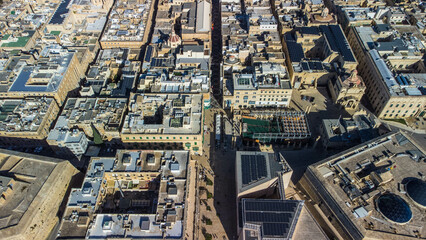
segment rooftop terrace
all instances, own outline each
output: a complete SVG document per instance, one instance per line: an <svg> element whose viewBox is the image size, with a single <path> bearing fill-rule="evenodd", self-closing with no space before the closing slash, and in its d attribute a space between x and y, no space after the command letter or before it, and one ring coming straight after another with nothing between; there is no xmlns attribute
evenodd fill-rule
<svg viewBox="0 0 426 240"><path fill-rule="evenodd" d="M344 226L349 235L357 239L361 238L382 239L404 239L408 237L425 236L426 230L424 223L424 206L417 205L419 191L407 188L409 183L414 180L423 182L423 189L425 184L423 174L426 170L424 149L404 133L392 133L377 138L326 159L309 167L306 176L326 204L334 213L340 225ZM392 205L389 209L388 203Z"/></svg>
<svg viewBox="0 0 426 240"><path fill-rule="evenodd" d="M198 94L190 95L168 94L137 94L132 96L129 105L129 114L126 116L123 128L122 133L128 133L135 134L139 133L154 134L200 134L201 130L202 106L202 95Z"/></svg>
<svg viewBox="0 0 426 240"><path fill-rule="evenodd" d="M251 116L242 116L242 137L250 139L256 139L262 142L269 142L273 140L278 140L289 139L293 140L300 139L308 139L311 135L306 116L304 112L283 111L279 112L258 111L251 114Z"/></svg>
<svg viewBox="0 0 426 240"><path fill-rule="evenodd" d="M183 234L184 202L185 202L188 155L188 151L118 150L116 156L112 158L92 158L91 162L81 189L73 189L68 204L65 220L62 224L61 231L61 237L77 236L72 233L73 229L77 229L79 237L85 236L89 239L115 237L119 236L125 238L180 238ZM88 221L94 221L90 226ZM114 200L117 204L111 204Z"/></svg>
<svg viewBox="0 0 426 240"><path fill-rule="evenodd" d="M23 100L5 99L0 100L0 131L9 133L16 132L36 132L45 118L48 111L52 104L56 104L54 100L50 98L44 98L36 99L28 98Z"/></svg>
<svg viewBox="0 0 426 240"><path fill-rule="evenodd" d="M31 66L30 65L24 66L11 84L8 90L10 92L56 92L64 78L64 75L67 71L71 61L73 58L75 53L71 52L66 49L58 48L58 46L54 46L50 47L47 47L42 51L38 60L35 65Z"/></svg>
<svg viewBox="0 0 426 240"><path fill-rule="evenodd" d="M69 125L91 124L98 125L103 127L105 131L118 131L124 116L125 109L127 105L127 99L123 98L69 98L65 105L61 114L61 116L65 116L69 122Z"/></svg>
<svg viewBox="0 0 426 240"><path fill-rule="evenodd" d="M150 0L142 1L124 1L120 0L115 3L112 9L109 16L108 21L103 34L100 41L142 41L144 36L145 30L150 9L151 2Z"/></svg>

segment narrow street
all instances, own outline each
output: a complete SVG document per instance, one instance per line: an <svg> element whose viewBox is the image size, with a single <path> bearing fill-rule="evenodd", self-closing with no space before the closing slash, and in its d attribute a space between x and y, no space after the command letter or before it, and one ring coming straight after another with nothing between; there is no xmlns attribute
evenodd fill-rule
<svg viewBox="0 0 426 240"><path fill-rule="evenodd" d="M210 109L205 111L205 123L208 129L204 134L204 145L205 153L201 156L192 156L197 161L199 173L197 177L197 190L195 208L194 227L194 239L204 239L210 235L214 239L234 239L236 236L236 218L237 214L236 210L235 167L235 151L231 150L223 144L216 148L214 131L215 119L215 114L221 112L219 109Z"/></svg>

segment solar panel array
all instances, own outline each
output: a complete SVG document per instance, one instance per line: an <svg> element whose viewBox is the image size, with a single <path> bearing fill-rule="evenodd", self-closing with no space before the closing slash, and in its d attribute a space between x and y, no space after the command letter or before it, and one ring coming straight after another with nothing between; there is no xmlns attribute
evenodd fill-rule
<svg viewBox="0 0 426 240"><path fill-rule="evenodd" d="M65 18L64 19L64 14L66 14L70 11L69 10L68 6L71 0L62 0L60 4L53 15L49 23L50 24L62 24Z"/></svg>
<svg viewBox="0 0 426 240"><path fill-rule="evenodd" d="M354 62L356 61L351 51L349 44L346 39L342 31L339 26L340 25L322 25L321 24L320 29L325 35L329 43L332 50L341 54L344 60L345 61Z"/></svg>
<svg viewBox="0 0 426 240"><path fill-rule="evenodd" d="M318 61L305 61L301 63L302 67L303 70L308 71L312 70L315 71L320 71L324 70L324 68L322 62Z"/></svg>
<svg viewBox="0 0 426 240"><path fill-rule="evenodd" d="M145 56L145 60L143 61L150 62L151 60L151 59L153 51L154 48L150 45L148 45L147 48Z"/></svg>
<svg viewBox="0 0 426 240"><path fill-rule="evenodd" d="M242 185L246 185L264 178L267 177L267 171L266 160L265 156L261 155L241 155L242 177Z"/></svg>
<svg viewBox="0 0 426 240"><path fill-rule="evenodd" d="M299 62L306 57L304 53L303 48L299 43L292 41L286 41L288 52L289 50L289 54L291 62Z"/></svg>
<svg viewBox="0 0 426 240"><path fill-rule="evenodd" d="M297 201L279 200L268 200L244 199L244 218L246 223L260 224L262 227L262 233L263 237L288 237L289 231L297 210L298 203Z"/></svg>
<svg viewBox="0 0 426 240"><path fill-rule="evenodd" d="M272 201L256 201L252 202L248 200L245 204L245 209L248 211L254 210L261 211L274 211L289 212L293 212L297 206L297 202L292 202Z"/></svg>

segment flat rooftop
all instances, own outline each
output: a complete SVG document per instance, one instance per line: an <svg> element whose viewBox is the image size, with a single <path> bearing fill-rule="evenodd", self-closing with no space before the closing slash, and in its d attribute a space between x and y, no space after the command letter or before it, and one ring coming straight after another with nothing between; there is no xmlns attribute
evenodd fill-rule
<svg viewBox="0 0 426 240"><path fill-rule="evenodd" d="M319 28L322 33L324 34L331 49L332 50L339 53L342 57L344 61L351 62L356 62L355 56L352 52L351 48L340 26L341 25L321 25Z"/></svg>
<svg viewBox="0 0 426 240"><path fill-rule="evenodd" d="M70 63L73 58L75 53L55 46L47 47L41 51L40 57L34 65L27 65L22 68L8 89L9 92L56 92L64 79L64 75L67 71Z"/></svg>
<svg viewBox="0 0 426 240"><path fill-rule="evenodd" d="M146 150L140 151L122 150L118 150L116 156L116 161L114 165L114 172L157 172L161 171L162 175L166 177L173 177L177 179L186 179L186 168L188 157L188 153L185 151L176 151Z"/></svg>
<svg viewBox="0 0 426 240"><path fill-rule="evenodd" d="M56 102L51 98L42 98L38 99L30 98L25 99L0 99L0 131L8 133L25 132L36 132L39 128L45 117L51 117L46 115L50 107L54 104L56 105Z"/></svg>
<svg viewBox="0 0 426 240"><path fill-rule="evenodd" d="M242 199L242 223L244 228L243 237L244 240L270 239L291 240L303 206L303 201L295 200L258 199Z"/></svg>
<svg viewBox="0 0 426 240"><path fill-rule="evenodd" d="M366 50L371 58L389 91L392 96L421 96L425 95L424 88L424 82L422 83L408 74L394 74L394 67L388 61L394 59L417 58L420 60L422 54L421 51L425 49L425 47L419 38L413 35L409 36L410 33L405 33L399 32L397 28L393 28L387 24L383 24L373 27L355 27L356 31L363 46ZM388 36L387 41L377 41L384 36ZM385 54L387 59L383 59Z"/></svg>
<svg viewBox="0 0 426 240"><path fill-rule="evenodd" d="M304 112L290 111L282 111L276 112L262 111L254 111L248 116L242 116L242 137L250 139L257 139L260 141L266 142L274 140L285 139L308 139L311 135L306 115ZM267 115L272 114L274 115Z"/></svg>
<svg viewBox="0 0 426 240"><path fill-rule="evenodd" d="M136 150L118 150L114 158L100 157L92 158L85 179L81 188L73 189L68 204L62 224L60 238L80 237L95 238L121 237L126 238L180 238L183 234L183 222L185 209L187 168L189 157L188 151ZM93 220L93 224L89 224Z"/></svg>
<svg viewBox="0 0 426 240"><path fill-rule="evenodd" d="M150 9L151 5L151 0L135 1L126 1L120 0L115 3L110 12L106 26L100 41L122 41L141 42L143 39Z"/></svg>
<svg viewBox="0 0 426 240"><path fill-rule="evenodd" d="M46 237L50 230L47 225L56 223L56 215L72 176L78 172L69 162L64 160L0 149L0 169L2 186L4 183L3 196L0 202L0 233L3 239L24 239L29 238L28 233L23 232L32 227L32 234Z"/></svg>
<svg viewBox="0 0 426 240"><path fill-rule="evenodd" d="M69 197L67 206L70 206L84 208L91 207L95 207L97 200L103 177L106 172L112 171L114 164L114 158L94 158L90 163L84 180L81 188L73 188Z"/></svg>
<svg viewBox="0 0 426 240"><path fill-rule="evenodd" d="M326 204L335 214L338 221L349 233L355 239L407 239L406 237L426 236L426 228L424 222L424 206L419 205L421 189L425 190L425 182L422 177L426 171L425 161L426 157L424 148L418 144L407 135L401 132L389 134L379 137L333 156L309 167L306 174L307 178Z"/></svg>
<svg viewBox="0 0 426 240"><path fill-rule="evenodd" d="M163 69L155 69L149 69L146 74L142 74L140 78L140 82L138 90L142 91L146 89L153 93L195 93L208 92L210 84L210 79L209 75L201 71L189 70L175 70L172 74L168 75L164 73Z"/></svg>
<svg viewBox="0 0 426 240"><path fill-rule="evenodd" d="M155 214L148 215L130 214L98 214L94 220L92 227L87 233L86 239L105 239L110 237L127 238L133 239L142 238L154 239L175 238L177 239L182 237L183 225L182 221L177 221L171 229L167 229L163 232L160 224L155 224Z"/></svg>
<svg viewBox="0 0 426 240"><path fill-rule="evenodd" d="M346 19L352 22L369 20L373 20L376 14L376 12L373 8L363 7L355 7L352 6L348 7L343 7L342 10L344 12Z"/></svg>
<svg viewBox="0 0 426 240"><path fill-rule="evenodd" d="M57 24L59 25L63 23L65 19L65 16L67 16L70 8L71 0L61 0L63 1L59 2L58 6L56 9L49 22L49 24Z"/></svg>
<svg viewBox="0 0 426 240"><path fill-rule="evenodd" d="M69 98L64 106L61 116L65 116L71 126L75 125L84 124L88 124L92 123L95 125L102 125L105 131L118 131L124 117L125 108L127 107L127 98Z"/></svg>
<svg viewBox="0 0 426 240"><path fill-rule="evenodd" d="M267 182L277 177L279 173L284 173L292 170L291 169L286 162L282 162L275 153L269 152L256 152L236 151L236 168L237 190L237 194L241 193L262 184Z"/></svg>
<svg viewBox="0 0 426 240"><path fill-rule="evenodd" d="M125 119L123 127L122 134L136 134L140 133L151 134L201 134L202 108L202 94L136 94L131 97L129 104L129 112Z"/></svg>

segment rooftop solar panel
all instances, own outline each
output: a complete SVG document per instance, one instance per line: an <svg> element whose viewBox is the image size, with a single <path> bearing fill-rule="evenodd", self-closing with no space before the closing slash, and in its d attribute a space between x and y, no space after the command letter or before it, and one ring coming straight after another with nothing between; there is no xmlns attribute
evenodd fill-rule
<svg viewBox="0 0 426 240"><path fill-rule="evenodd" d="M297 28L297 30L298 31L302 34L319 35L320 33L319 29L317 28L319 27L301 27Z"/></svg>
<svg viewBox="0 0 426 240"><path fill-rule="evenodd" d="M244 208L248 211L252 210L263 211L293 211L297 207L297 203L291 202L287 203L279 202L247 202Z"/></svg>
<svg viewBox="0 0 426 240"><path fill-rule="evenodd" d="M252 199L242 199L243 207L243 215L242 220L246 223L255 224L261 226L262 236L265 237L277 237L288 239L292 237L294 227L291 227L298 222L293 220L300 214L301 205L303 207L302 201L292 200Z"/></svg>
<svg viewBox="0 0 426 240"><path fill-rule="evenodd" d="M321 30L325 35L329 43L332 50L340 53L345 61L354 62L356 61L351 51L349 44L346 39L341 29L338 25L321 25L320 28Z"/></svg>
<svg viewBox="0 0 426 240"><path fill-rule="evenodd" d="M264 178L267 177L266 159L265 156L261 155L243 155L241 156L242 166L242 175L243 185L249 184Z"/></svg>
<svg viewBox="0 0 426 240"><path fill-rule="evenodd" d="M151 60L153 49L153 47L149 45L147 48L145 56L145 62L150 62Z"/></svg>
<svg viewBox="0 0 426 240"><path fill-rule="evenodd" d="M285 223L264 223L262 227L263 229L263 235L270 236L287 236L288 234L285 230L289 228L289 224Z"/></svg>
<svg viewBox="0 0 426 240"><path fill-rule="evenodd" d="M69 11L68 6L71 0L62 0L60 4L53 15L49 23L50 24L62 24L65 18L64 14L67 14Z"/></svg>
<svg viewBox="0 0 426 240"><path fill-rule="evenodd" d="M246 212L246 221L255 222L263 222L267 223L278 222L283 223L287 222L291 219L293 215L292 213L280 212L279 211L275 212L267 212L258 211L254 212Z"/></svg>
<svg viewBox="0 0 426 240"><path fill-rule="evenodd" d="M292 41L288 41L286 42L290 57L290 60L293 62L299 62L304 58L305 58L304 52L302 47L301 44Z"/></svg>

